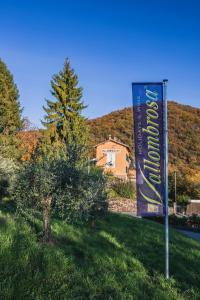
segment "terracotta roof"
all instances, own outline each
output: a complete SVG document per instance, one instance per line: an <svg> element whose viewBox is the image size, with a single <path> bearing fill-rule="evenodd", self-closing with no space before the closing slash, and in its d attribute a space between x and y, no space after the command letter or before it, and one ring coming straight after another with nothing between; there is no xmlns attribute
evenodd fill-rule
<svg viewBox="0 0 200 300"><path fill-rule="evenodd" d="M113 142L121 145L125 147L130 151L130 147L126 144L122 142L116 138L115 137L113 138L112 139L110 135L109 138L109 139L102 142L94 146L95 148L100 145L103 144L108 141L112 141Z"/></svg>

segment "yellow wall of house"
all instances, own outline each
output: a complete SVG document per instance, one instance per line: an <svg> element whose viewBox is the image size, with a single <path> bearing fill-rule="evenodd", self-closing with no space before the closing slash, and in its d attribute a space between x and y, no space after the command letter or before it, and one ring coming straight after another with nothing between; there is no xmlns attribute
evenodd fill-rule
<svg viewBox="0 0 200 300"><path fill-rule="evenodd" d="M96 146L96 152L97 166L103 167L106 173L107 172L112 172L114 176L122 177L123 178L127 179L127 169L125 169L129 167L129 161L127 161L126 157L129 156L129 152L127 147L124 146L109 140L110 141L105 141L105 142ZM115 154L115 167L110 167L106 164L107 162L107 152L112 150Z"/></svg>

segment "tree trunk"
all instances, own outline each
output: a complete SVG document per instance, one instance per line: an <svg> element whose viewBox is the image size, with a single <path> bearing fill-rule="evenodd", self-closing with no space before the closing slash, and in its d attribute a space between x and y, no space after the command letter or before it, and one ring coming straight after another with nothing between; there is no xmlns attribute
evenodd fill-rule
<svg viewBox="0 0 200 300"><path fill-rule="evenodd" d="M51 233L50 216L51 206L52 198L53 197L49 196L47 198L42 201L43 209L43 242L46 243L50 242L51 240Z"/></svg>

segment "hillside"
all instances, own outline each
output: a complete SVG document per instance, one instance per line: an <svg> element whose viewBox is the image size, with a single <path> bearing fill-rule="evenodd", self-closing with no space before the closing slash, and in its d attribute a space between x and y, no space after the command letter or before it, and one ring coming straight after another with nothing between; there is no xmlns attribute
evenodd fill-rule
<svg viewBox="0 0 200 300"><path fill-rule="evenodd" d="M46 246L39 242L40 223L33 220L29 224L20 218L13 218L12 215L0 213L0 280L1 284L0 299L37 299L44 300L62 299L70 300L79 299L83 300L94 299L102 300L153 299L173 300L200 299L199 282L200 259L199 261L200 246L199 242L191 239L173 230L170 231L170 265L171 279L167 282L163 279L164 261L163 226L153 222L124 215L110 214L97 222L95 230L88 225L69 225L55 219L52 226L53 234L53 242Z"/></svg>
<svg viewBox="0 0 200 300"><path fill-rule="evenodd" d="M184 169L187 164L187 169L196 170L200 170L200 109L194 108L190 106L183 105L170 101L168 106L169 114L169 160L171 169L175 168L180 170ZM133 132L133 119L132 108L130 107L115 111L99 118L93 119L88 121L91 131L91 144L94 145L108 138L109 134L118 138L125 143L129 145L134 149Z"/></svg>

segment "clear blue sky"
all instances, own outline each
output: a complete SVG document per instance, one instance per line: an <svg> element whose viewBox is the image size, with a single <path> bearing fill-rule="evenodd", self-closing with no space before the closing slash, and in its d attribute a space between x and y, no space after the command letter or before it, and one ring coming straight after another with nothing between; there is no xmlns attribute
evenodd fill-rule
<svg viewBox="0 0 200 300"><path fill-rule="evenodd" d="M13 74L20 92L20 100L24 109L24 116L28 116L32 122L40 126L40 120L43 116L42 106L45 102L43 98L50 98L50 80L52 75L61 69L65 58L69 57L73 66L79 77L80 84L84 89L84 100L89 106L85 112L86 116L91 118L103 115L111 111L131 105L131 81L156 81L169 78L168 98L200 108L200 1L170 0L166 1L142 0L134 1L123 0L63 1L40 0L13 1L1 1L0 14L0 56L6 63Z"/></svg>

